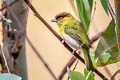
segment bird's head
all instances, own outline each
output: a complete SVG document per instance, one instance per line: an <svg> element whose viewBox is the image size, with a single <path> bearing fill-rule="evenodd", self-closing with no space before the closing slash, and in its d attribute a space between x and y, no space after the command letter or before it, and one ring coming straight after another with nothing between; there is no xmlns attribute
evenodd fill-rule
<svg viewBox="0 0 120 80"><path fill-rule="evenodd" d="M63 12L58 14L54 17L56 18L51 20L52 22L56 22L58 24L68 21L72 19L73 19L73 17L70 13L66 12Z"/></svg>

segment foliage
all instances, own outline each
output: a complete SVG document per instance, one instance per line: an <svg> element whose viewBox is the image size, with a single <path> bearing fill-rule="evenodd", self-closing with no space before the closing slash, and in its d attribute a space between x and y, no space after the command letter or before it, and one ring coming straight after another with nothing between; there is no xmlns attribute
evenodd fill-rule
<svg viewBox="0 0 120 80"><path fill-rule="evenodd" d="M0 74L0 80L22 80L22 78L16 75L8 73L3 73L5 74Z"/></svg>
<svg viewBox="0 0 120 80"><path fill-rule="evenodd" d="M90 71L90 73L86 68L84 71L84 75L83 75L79 72L73 71L68 68L67 67L67 71L69 76L71 80L94 80L94 73Z"/></svg>
<svg viewBox="0 0 120 80"><path fill-rule="evenodd" d="M103 7L106 13L108 14L108 9L107 0L100 0Z"/></svg>
<svg viewBox="0 0 120 80"><path fill-rule="evenodd" d="M102 37L100 37L100 39L98 43L97 48L95 52L91 52L90 50L90 54L93 65L96 70L97 68L97 67L106 65L117 62L120 60L120 55L118 50L116 38L115 25L113 20L111 20L106 30L102 35ZM93 4L93 0L76 0L77 7L79 16L82 23L87 31L89 30L89 28L91 17L91 13ZM90 71L87 71L85 68L84 72L84 75L81 74L81 73L74 71L69 70L71 69L67 69L69 77L72 79L70 80L94 80L94 73ZM100 0L101 3L104 9L108 16L108 4L107 0ZM118 73L120 70L119 70L115 73Z"/></svg>

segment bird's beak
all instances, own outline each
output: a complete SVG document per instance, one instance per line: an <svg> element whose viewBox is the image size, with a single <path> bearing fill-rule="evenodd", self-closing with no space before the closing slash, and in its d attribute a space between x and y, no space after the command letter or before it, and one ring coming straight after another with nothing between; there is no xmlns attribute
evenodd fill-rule
<svg viewBox="0 0 120 80"><path fill-rule="evenodd" d="M52 19L51 22L55 22L58 23L59 21L60 20Z"/></svg>

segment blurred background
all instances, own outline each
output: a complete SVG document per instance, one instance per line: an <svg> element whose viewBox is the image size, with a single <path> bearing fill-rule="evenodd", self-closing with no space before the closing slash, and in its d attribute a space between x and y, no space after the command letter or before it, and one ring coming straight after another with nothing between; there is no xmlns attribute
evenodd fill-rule
<svg viewBox="0 0 120 80"><path fill-rule="evenodd" d="M45 60L56 75L56 76L60 76L59 75L66 64L72 56L72 54L65 48L64 47L60 41L47 29L45 25L36 18L31 10L29 10L29 13L27 27L27 32L28 36L40 53ZM56 24L51 22L51 18L52 20L56 14L63 12L69 12L74 15L73 16L77 18L77 17L70 3L70 0L32 0L32 3L37 10L44 19L51 25L53 29L59 33L58 29ZM42 63L36 55L26 41L27 56L27 60L28 72L29 80L54 80L49 73ZM100 32L100 31L105 29L109 23L109 22L111 19L111 18L107 16L101 5L100 0L96 0L96 10L93 21L90 28L89 35L91 37ZM106 66L110 72L108 73L107 74L104 67L98 68L98 70L99 70L109 78L110 78L110 74L111 76L120 66L119 61L118 63L107 65L109 66ZM75 71L78 71L83 73L85 66L79 60L79 63L76 68ZM98 76L96 75L96 80L103 80ZM68 78L67 74L63 79L63 80L67 80L67 76ZM110 0L113 7L114 2L113 1L113 0ZM95 49L97 42L93 45L94 49ZM0 37L2 34L3 33L0 33ZM74 68L74 63L73 66Z"/></svg>

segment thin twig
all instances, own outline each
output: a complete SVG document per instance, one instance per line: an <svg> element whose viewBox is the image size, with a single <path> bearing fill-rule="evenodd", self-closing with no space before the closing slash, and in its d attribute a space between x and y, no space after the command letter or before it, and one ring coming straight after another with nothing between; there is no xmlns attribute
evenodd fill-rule
<svg viewBox="0 0 120 80"><path fill-rule="evenodd" d="M73 68L73 72L75 70L79 62L79 60L76 61L78 62L76 62L74 67ZM69 78L69 75L67 80L69 80L70 76ZM71 63L71 65L72 65L72 64Z"/></svg>
<svg viewBox="0 0 120 80"><path fill-rule="evenodd" d="M92 15L91 13L90 25L90 27L92 23L95 15L96 9L96 1L93 3L95 4L94 7Z"/></svg>
<svg viewBox="0 0 120 80"><path fill-rule="evenodd" d="M110 3L109 0L107 0L108 8L108 10L111 16L114 21L115 25L116 23L116 16L114 12Z"/></svg>
<svg viewBox="0 0 120 80"><path fill-rule="evenodd" d="M54 79L54 80L58 80L57 79L55 75L50 68L43 58L38 51L34 46L32 42L31 42L27 36L26 35L26 39L29 44L33 50L42 62L46 68L50 73Z"/></svg>
<svg viewBox="0 0 120 80"><path fill-rule="evenodd" d="M3 57L3 59L5 63L5 65L7 69L8 73L10 73L10 69L9 69L7 61L3 50L0 44L0 48L1 54Z"/></svg>
<svg viewBox="0 0 120 80"><path fill-rule="evenodd" d="M118 69L112 76L110 80L114 80L115 76L120 73L120 69Z"/></svg>
<svg viewBox="0 0 120 80"><path fill-rule="evenodd" d="M31 9L34 13L37 18L41 21L42 21L45 26L46 24L46 27L57 37L60 41L64 40L56 33L58 32L54 31L54 29L44 20L33 6L29 0L24 0L26 3ZM75 52L73 55L79 59L82 63L85 63L83 58L78 54ZM103 79L104 79L108 80L102 73L95 69L95 72ZM65 42L63 43L66 48L71 52L73 52L73 49Z"/></svg>
<svg viewBox="0 0 120 80"><path fill-rule="evenodd" d="M11 6L17 2L18 2L18 0L14 0L14 1L4 6L0 9L0 11L2 11L7 8Z"/></svg>
<svg viewBox="0 0 120 80"><path fill-rule="evenodd" d="M79 62L79 61L78 59L73 69L73 72L75 70Z"/></svg>
<svg viewBox="0 0 120 80"><path fill-rule="evenodd" d="M62 79L66 73L67 71L67 67L69 67L70 68L77 58L74 56L68 61L68 62L63 69L60 74L58 78L59 80L63 80Z"/></svg>
<svg viewBox="0 0 120 80"><path fill-rule="evenodd" d="M73 72L75 70L79 62L79 60L76 61L78 62L76 62L74 67L73 68ZM69 78L69 75L67 80L69 80L70 76ZM71 66L73 64L72 62ZM80 54L80 53L79 52L79 54Z"/></svg>
<svg viewBox="0 0 120 80"><path fill-rule="evenodd" d="M109 75L110 78L112 75L109 69L105 66L104 68L105 72Z"/></svg>
<svg viewBox="0 0 120 80"><path fill-rule="evenodd" d="M74 6L73 0L69 0L70 3L74 13L75 13L76 17L79 18L75 5Z"/></svg>
<svg viewBox="0 0 120 80"><path fill-rule="evenodd" d="M91 45L92 44L96 41L103 35L106 30L105 28L104 30L99 33L91 38L90 41Z"/></svg>

